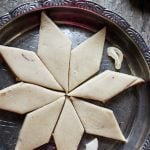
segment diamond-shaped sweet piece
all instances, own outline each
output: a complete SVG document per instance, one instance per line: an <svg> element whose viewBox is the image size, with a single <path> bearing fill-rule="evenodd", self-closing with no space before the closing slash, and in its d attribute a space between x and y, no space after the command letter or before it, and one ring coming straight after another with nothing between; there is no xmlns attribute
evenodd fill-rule
<svg viewBox="0 0 150 150"><path fill-rule="evenodd" d="M105 39L106 33L106 28L104 28L91 37L71 51L70 65L69 82L69 91L70 91L86 80L93 75L99 71L103 52Z"/></svg>
<svg viewBox="0 0 150 150"><path fill-rule="evenodd" d="M55 129L54 134L54 139L56 144L57 150L77 150L79 144L81 139L84 132L84 129L72 104L69 99L67 99L64 105L64 107L61 114Z"/></svg>
<svg viewBox="0 0 150 150"><path fill-rule="evenodd" d="M18 80L27 82L43 86L49 88L58 90L62 90L62 88L61 87L50 73L38 57L34 52L24 50L17 48L8 47L4 46L0 46L0 53L15 75L17 76Z"/></svg>
<svg viewBox="0 0 150 150"><path fill-rule="evenodd" d="M108 70L94 77L77 88L67 95L72 96L74 96L88 99L97 100L105 103L106 101L110 100L110 99L124 90L141 82L144 82L144 80L140 78L122 73L115 72L113 71Z"/></svg>
<svg viewBox="0 0 150 150"><path fill-rule="evenodd" d="M54 128L58 119L60 113L62 109L62 107L64 103L65 97L61 97L63 98L60 98L56 101L30 113L26 116L23 126L20 133L18 141L16 146L16 150L32 150L44 144L48 143L48 141L49 141Z"/></svg>
<svg viewBox="0 0 150 150"><path fill-rule="evenodd" d="M75 108L78 114L85 129L86 133L92 134L96 135L110 138L120 140L126 142L126 140L123 135L112 111L108 109L98 106L88 103L76 98L72 98L72 101Z"/></svg>
<svg viewBox="0 0 150 150"><path fill-rule="evenodd" d="M58 82L67 92L68 90L68 75L69 65L71 46L71 42L63 33L54 23L50 18L49 19L45 13L42 13L41 20L40 34L39 41L38 50L38 54L41 59Z"/></svg>
<svg viewBox="0 0 150 150"><path fill-rule="evenodd" d="M34 110L50 103L63 96L64 94L64 93L52 91L36 85L25 83L19 83L14 85L13 85L0 91L0 109L2 109L14 112L21 114L25 114L26 113Z"/></svg>

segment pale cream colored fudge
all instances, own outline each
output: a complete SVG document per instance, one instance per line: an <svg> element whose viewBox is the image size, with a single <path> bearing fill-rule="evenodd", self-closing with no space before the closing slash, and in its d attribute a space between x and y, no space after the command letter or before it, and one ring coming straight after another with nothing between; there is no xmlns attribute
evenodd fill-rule
<svg viewBox="0 0 150 150"><path fill-rule="evenodd" d="M119 140L126 142L126 140L123 135L118 124L116 119L112 111L108 109L98 106L82 101L81 100L76 98L72 98L72 101L75 108L78 114L85 129L86 133L93 134L100 136L106 137L114 139Z"/></svg>
<svg viewBox="0 0 150 150"><path fill-rule="evenodd" d="M115 72L113 71L108 70L94 77L86 82L82 85L77 88L67 95L74 96L89 99L93 100L97 100L105 103L105 102L109 100L116 95L130 87L139 83L144 82L144 80L138 77L133 76L122 73Z"/></svg>
<svg viewBox="0 0 150 150"><path fill-rule="evenodd" d="M33 52L17 48L10 47L4 46L0 46L0 53L10 68L17 77L18 80L27 82L43 86L49 88L57 90L62 90L61 86L60 86L45 66L41 61L37 55Z"/></svg>
<svg viewBox="0 0 150 150"><path fill-rule="evenodd" d="M71 42L56 25L50 18L49 19L45 13L42 13L41 18L41 22L39 39L38 54L40 58L44 63L48 69L52 74L55 78L65 90L66 91L68 91L68 77L69 65L71 46Z"/></svg>
<svg viewBox="0 0 150 150"><path fill-rule="evenodd" d="M100 65L103 53L104 45L106 34L106 28L104 28L89 38L74 49L72 50L71 54L70 63L69 82L69 91L73 89L86 80L93 75L99 71L100 67Z"/></svg>
<svg viewBox="0 0 150 150"><path fill-rule="evenodd" d="M54 133L54 137L57 149L60 150L77 150L79 144L84 132L84 129L72 104L69 99L66 99L66 101L64 107L60 116L60 118L56 126Z"/></svg>
<svg viewBox="0 0 150 150"><path fill-rule="evenodd" d="M65 97L61 97L63 98L60 98L56 101L30 113L26 116L24 123L20 132L17 144L15 150L32 150L39 147L40 146L49 142L51 136L53 131L56 124L61 111L64 103Z"/></svg>
<svg viewBox="0 0 150 150"><path fill-rule="evenodd" d="M21 114L25 114L26 113L34 110L50 103L63 96L64 96L64 93L52 91L42 87L35 85L21 82L14 85L8 87L0 91L0 109L2 109L14 112Z"/></svg>

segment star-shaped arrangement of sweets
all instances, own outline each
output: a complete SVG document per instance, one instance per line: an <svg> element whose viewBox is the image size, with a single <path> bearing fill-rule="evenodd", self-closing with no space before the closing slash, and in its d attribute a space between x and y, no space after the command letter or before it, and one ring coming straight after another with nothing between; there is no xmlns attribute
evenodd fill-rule
<svg viewBox="0 0 150 150"><path fill-rule="evenodd" d="M71 49L71 42L49 17L42 11L41 18L40 33L37 54L33 52L17 48L4 46L0 46L0 54L13 72L19 82L0 91L0 109L1 109L20 114L27 114L20 132L16 146L16 150L31 150L39 147L49 142L51 136L53 136L58 150L77 150L80 142L84 133L115 139L125 142L127 141L123 135L115 117L112 111L106 108L101 107L86 101L88 99L92 101L99 101L104 103L108 101L113 97L124 90L141 82L143 82L143 79L130 75L109 70L107 70L99 74L96 74L99 70L102 57L106 34L106 28L104 28L95 34L72 50Z"/></svg>

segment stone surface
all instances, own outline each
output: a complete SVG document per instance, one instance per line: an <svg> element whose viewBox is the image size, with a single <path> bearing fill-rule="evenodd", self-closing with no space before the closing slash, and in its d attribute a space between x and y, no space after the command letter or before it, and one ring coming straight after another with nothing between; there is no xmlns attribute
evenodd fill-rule
<svg viewBox="0 0 150 150"><path fill-rule="evenodd" d="M120 15L125 19L126 19L131 26L142 35L146 42L149 47L150 45L150 37L149 33L150 31L150 21L149 16L150 18L150 10L144 9L144 12L142 12L142 8L138 7L138 0L107 0L109 1L103 0L93 0L91 1L96 2L101 5L108 9L113 11ZM146 5L150 5L149 4L148 0L145 0L145 7L147 2L148 4Z"/></svg>

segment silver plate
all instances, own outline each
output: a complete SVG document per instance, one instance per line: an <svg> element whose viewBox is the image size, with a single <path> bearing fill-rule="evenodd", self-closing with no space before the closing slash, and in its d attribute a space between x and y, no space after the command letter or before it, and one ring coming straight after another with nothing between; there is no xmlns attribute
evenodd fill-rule
<svg viewBox="0 0 150 150"><path fill-rule="evenodd" d="M123 18L112 12L94 3L86 1L56 0L46 0L44 1L40 1L33 3L27 3L20 6L0 18L0 25L2 26L0 32L0 44L12 46L34 51L36 51L37 47L39 32L40 14L42 10L45 10L46 12L60 27L71 39L74 47L86 39L101 28L105 26L107 27L107 40L106 40L104 56L102 62L101 71L108 69L115 70L113 63L108 57L106 53L106 48L109 46L118 46L123 52L125 56L121 72L132 74L142 77L147 81L150 79L150 73L149 69L150 61L150 52L144 41L138 33L133 29L130 26ZM97 137L99 140L99 150L131 150L140 149L146 150L150 145L149 139L143 144L149 132L150 116L149 118L150 110L150 105L149 96L150 87L148 83L146 84L131 88L114 97L113 100L105 105L97 103L96 104L113 110L116 117L125 136L128 137L129 142L126 144L120 143L114 140L106 139L101 137ZM13 150L25 116L23 116L1 110L0 111L0 150ZM2 59L0 59L0 89L4 88L16 82L14 77L11 72ZM89 135L85 134L83 139L80 144L79 149L85 149L85 144L96 136ZM55 145L52 139L51 139L50 143L40 148L41 149L55 149Z"/></svg>

